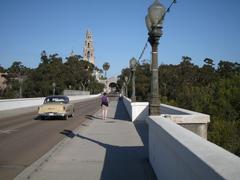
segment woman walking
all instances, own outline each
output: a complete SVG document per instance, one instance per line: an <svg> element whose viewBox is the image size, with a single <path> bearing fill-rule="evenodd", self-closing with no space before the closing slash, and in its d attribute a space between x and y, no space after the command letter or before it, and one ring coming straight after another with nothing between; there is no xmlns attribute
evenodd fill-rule
<svg viewBox="0 0 240 180"><path fill-rule="evenodd" d="M106 120L107 116L107 113L109 101L108 97L107 97L105 92L104 91L102 98L101 96L101 100L102 114L102 119L105 120Z"/></svg>

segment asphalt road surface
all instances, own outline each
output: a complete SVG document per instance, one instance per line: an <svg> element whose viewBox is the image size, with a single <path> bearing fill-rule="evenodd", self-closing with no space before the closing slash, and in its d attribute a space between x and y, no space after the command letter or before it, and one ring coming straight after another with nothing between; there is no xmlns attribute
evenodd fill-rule
<svg viewBox="0 0 240 180"><path fill-rule="evenodd" d="M99 98L95 98L84 102L79 102L74 105L75 112L74 117L67 119L69 120L56 119L56 118L44 120L40 120L37 117L37 111L13 117L6 118L0 119L0 180L9 180L15 177L27 167L47 152L66 136L60 133L66 130L73 130L80 126L87 118L95 113L100 107Z"/></svg>

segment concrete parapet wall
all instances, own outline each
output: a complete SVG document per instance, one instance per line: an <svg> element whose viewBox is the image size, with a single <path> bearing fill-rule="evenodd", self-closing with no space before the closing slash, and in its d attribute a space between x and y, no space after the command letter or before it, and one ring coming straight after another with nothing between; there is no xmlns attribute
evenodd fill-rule
<svg viewBox="0 0 240 180"><path fill-rule="evenodd" d="M73 101L78 101L88 99L99 97L102 95L100 94L96 94L98 95L87 95L73 96L68 96L71 102L72 101L75 102Z"/></svg>
<svg viewBox="0 0 240 180"><path fill-rule="evenodd" d="M163 109L163 114L160 115L174 122L191 131L206 139L207 139L207 130L208 124L210 121L210 116L206 114L201 113L188 110L172 106L167 105L165 104L161 104L161 109Z"/></svg>
<svg viewBox="0 0 240 180"><path fill-rule="evenodd" d="M37 106L42 105L45 98L46 97L43 97L39 98L30 98L14 99L10 99L0 100L0 111L15 109L22 108ZM71 102L72 101L76 101L86 99L94 98L99 96L101 95L82 95L80 96L68 96Z"/></svg>
<svg viewBox="0 0 240 180"><path fill-rule="evenodd" d="M161 116L166 118L176 123L206 139L207 139L207 130L208 124L210 121L210 116L208 115L192 111L176 107L164 104L161 104L160 107ZM126 108L133 122L134 121L146 121L144 120L148 118L148 111L149 109L148 102L131 102L131 99L124 97L123 100Z"/></svg>
<svg viewBox="0 0 240 180"><path fill-rule="evenodd" d="M43 104L43 102L45 98L43 97L39 98L28 98L14 99L10 99L0 100L0 111L9 110L13 109L24 108L28 107L37 106Z"/></svg>
<svg viewBox="0 0 240 180"><path fill-rule="evenodd" d="M128 97L123 96L123 102L128 113L130 118L131 118L132 121L132 110L131 99L127 98Z"/></svg>
<svg viewBox="0 0 240 180"><path fill-rule="evenodd" d="M210 117L209 115L197 112L188 110L181 108L176 107L164 104L161 104L161 108L167 108L172 110L176 112L176 113L173 114L173 113L167 111L163 112L162 116L166 116L171 117L171 120L177 123L209 123L210 121ZM177 113L180 112L179 114ZM189 116L190 115L192 116Z"/></svg>
<svg viewBox="0 0 240 180"><path fill-rule="evenodd" d="M175 179L183 179L187 180L198 179L239 179L240 175L240 158L218 146L202 138L171 121L163 117L157 116L152 116L147 119L149 127L149 159L152 166L158 179L168 179L172 180Z"/></svg>
<svg viewBox="0 0 240 180"><path fill-rule="evenodd" d="M124 97L123 100L125 106L132 121L139 121L143 122L145 121L147 116L148 116L148 102L132 102L131 99Z"/></svg>
<svg viewBox="0 0 240 180"><path fill-rule="evenodd" d="M86 91L72 90L64 90L63 94L67 96L73 96L86 95L90 95L90 91Z"/></svg>

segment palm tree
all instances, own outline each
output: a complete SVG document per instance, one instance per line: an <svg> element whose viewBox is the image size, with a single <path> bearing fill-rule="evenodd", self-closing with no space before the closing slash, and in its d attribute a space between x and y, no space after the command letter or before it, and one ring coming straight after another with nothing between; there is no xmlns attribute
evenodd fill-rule
<svg viewBox="0 0 240 180"><path fill-rule="evenodd" d="M106 61L103 65L103 69L105 72L105 79L106 77L106 73L109 69L110 68L110 64L107 62Z"/></svg>

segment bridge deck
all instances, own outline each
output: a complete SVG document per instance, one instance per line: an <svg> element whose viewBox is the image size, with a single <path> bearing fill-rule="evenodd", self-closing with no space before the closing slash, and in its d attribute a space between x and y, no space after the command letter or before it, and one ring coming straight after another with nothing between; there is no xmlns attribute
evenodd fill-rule
<svg viewBox="0 0 240 180"><path fill-rule="evenodd" d="M109 180L136 179L141 180L152 179L156 179L152 169L147 159L148 155L147 147L148 133L146 124L133 124L129 119L126 109L121 101L111 101L109 108L107 120L101 120L101 111L99 111L93 116L89 115L87 120L78 129L73 132L66 129L61 133L66 135L66 138L48 153L20 174L16 179L36 179L34 180L55 179L68 179Z"/></svg>

